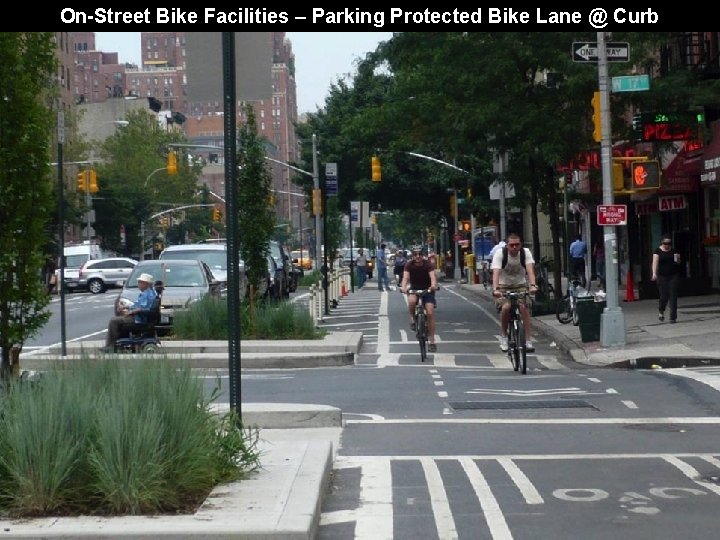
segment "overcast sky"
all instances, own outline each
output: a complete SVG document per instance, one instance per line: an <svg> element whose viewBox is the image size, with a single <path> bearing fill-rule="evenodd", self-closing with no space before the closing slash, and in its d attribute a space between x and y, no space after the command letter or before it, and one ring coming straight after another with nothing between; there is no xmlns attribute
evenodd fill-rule
<svg viewBox="0 0 720 540"><path fill-rule="evenodd" d="M392 32L288 32L287 36L291 42L296 61L296 76L298 100L298 113L315 112L319 106L323 106L330 84L355 72L355 61L364 57L366 53L374 50L380 41L389 40L392 36ZM140 65L140 32L97 32L96 37L96 48L104 52L118 52L120 63L130 62Z"/></svg>

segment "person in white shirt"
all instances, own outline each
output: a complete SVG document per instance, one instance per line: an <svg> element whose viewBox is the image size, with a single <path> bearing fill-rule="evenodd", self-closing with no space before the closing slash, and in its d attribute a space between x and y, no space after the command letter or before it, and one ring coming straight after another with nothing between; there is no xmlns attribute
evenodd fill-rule
<svg viewBox="0 0 720 540"><path fill-rule="evenodd" d="M493 295L496 299L496 304L501 314L501 326L500 347L503 352L508 351L508 344L507 331L510 315L509 316L510 302L502 295L506 291L518 291L527 290L529 285L531 295L535 295L537 288L534 270L534 259L529 249L523 248L519 235L511 232L507 238L507 246L503 249L496 250L492 260L491 267L493 274ZM531 321L530 312L525 302L521 300L520 305L520 310L525 329L526 349L529 353L534 351L531 332ZM522 249L525 255L520 254Z"/></svg>
<svg viewBox="0 0 720 540"><path fill-rule="evenodd" d="M355 261L357 277L358 281L358 288L363 287L367 277L367 258L364 253L364 251L361 247L358 251L358 255Z"/></svg>

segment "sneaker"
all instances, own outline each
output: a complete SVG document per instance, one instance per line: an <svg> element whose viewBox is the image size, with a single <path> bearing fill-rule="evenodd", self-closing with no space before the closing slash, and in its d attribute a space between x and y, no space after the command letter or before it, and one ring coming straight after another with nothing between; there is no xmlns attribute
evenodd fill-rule
<svg viewBox="0 0 720 540"><path fill-rule="evenodd" d="M671 324L675 324L676 322L676 320L675 319L671 319L670 322Z"/></svg>
<svg viewBox="0 0 720 540"><path fill-rule="evenodd" d="M525 344L525 348L526 352L534 352L535 350L535 348L533 343L531 340L527 340Z"/></svg>
<svg viewBox="0 0 720 540"><path fill-rule="evenodd" d="M429 343L428 346L428 351L433 353L437 352L437 347L436 343Z"/></svg>
<svg viewBox="0 0 720 540"><path fill-rule="evenodd" d="M659 312L658 318L660 322L664 321L664 314L663 312Z"/></svg>
<svg viewBox="0 0 720 540"><path fill-rule="evenodd" d="M508 340L507 336L500 336L500 347L501 351L506 352L508 351L509 347Z"/></svg>

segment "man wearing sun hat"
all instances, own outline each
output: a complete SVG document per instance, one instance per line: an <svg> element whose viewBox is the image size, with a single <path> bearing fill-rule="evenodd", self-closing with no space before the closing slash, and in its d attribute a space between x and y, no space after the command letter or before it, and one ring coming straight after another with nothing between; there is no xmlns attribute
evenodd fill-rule
<svg viewBox="0 0 720 540"><path fill-rule="evenodd" d="M138 287L140 291L137 301L131 306L124 311L123 315L110 318L106 340L106 349L112 348L115 342L120 338L129 336L133 328L147 324L149 312L157 295L153 287L153 276L147 273L142 273L137 279Z"/></svg>

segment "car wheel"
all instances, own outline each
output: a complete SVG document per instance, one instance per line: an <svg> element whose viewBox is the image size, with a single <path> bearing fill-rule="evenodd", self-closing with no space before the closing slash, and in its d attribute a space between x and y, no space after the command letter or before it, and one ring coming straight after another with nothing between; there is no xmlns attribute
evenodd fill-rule
<svg viewBox="0 0 720 540"><path fill-rule="evenodd" d="M104 292L105 289L102 281L98 279L93 279L88 282L88 287L89 291L93 294L98 294Z"/></svg>
<svg viewBox="0 0 720 540"><path fill-rule="evenodd" d="M153 353L157 353L161 351L162 347L160 343L146 343L146 344L142 346L141 351L143 353L151 354Z"/></svg>

